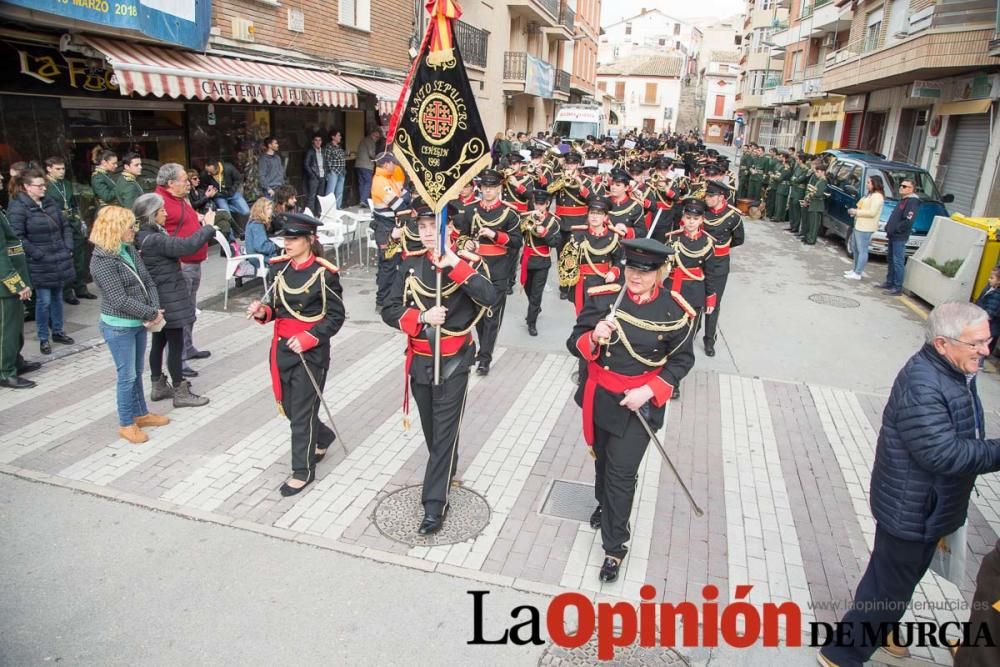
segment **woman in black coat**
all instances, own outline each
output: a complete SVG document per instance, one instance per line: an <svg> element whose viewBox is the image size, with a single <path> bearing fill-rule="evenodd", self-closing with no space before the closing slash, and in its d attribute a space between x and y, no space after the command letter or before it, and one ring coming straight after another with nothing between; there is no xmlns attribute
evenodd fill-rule
<svg viewBox="0 0 1000 667"><path fill-rule="evenodd" d="M56 202L45 196L46 176L38 170L27 170L21 175L20 190L9 206L8 218L15 233L22 241L36 298L35 312L40 350L43 354L51 354L50 333L53 341L64 344L73 344L74 340L64 333L62 287L76 280L72 256L73 242L72 227L64 220Z"/></svg>
<svg viewBox="0 0 1000 667"><path fill-rule="evenodd" d="M151 400L156 401L172 398L174 407L199 407L207 404L210 399L192 394L189 382L182 376L183 328L195 321L195 310L182 274L179 258L192 254L215 235L214 210L205 215L205 225L191 236L184 238L169 235L163 226L166 219L163 197L153 192L138 197L132 207L140 227L135 239L135 246L156 285L161 307L164 311L165 327L160 331L153 333L149 356L149 364L152 382ZM174 385L169 385L162 371L163 349L167 348L167 367Z"/></svg>

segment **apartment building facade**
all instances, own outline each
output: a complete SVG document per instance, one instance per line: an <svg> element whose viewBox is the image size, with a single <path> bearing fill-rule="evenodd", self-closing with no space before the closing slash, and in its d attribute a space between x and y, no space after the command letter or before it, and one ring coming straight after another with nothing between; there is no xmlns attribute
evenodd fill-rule
<svg viewBox="0 0 1000 667"><path fill-rule="evenodd" d="M669 131L675 128L681 101L682 76L687 59L678 55L633 55L598 67L597 86L599 91L613 96L614 101L611 106L611 125L621 131L636 129L645 132L656 132Z"/></svg>
<svg viewBox="0 0 1000 667"><path fill-rule="evenodd" d="M684 57L683 72L689 74L697 74L697 60L701 47L702 31L693 24L674 18L656 9L643 9L639 14L619 20L602 27L598 51L598 65L609 64L636 55L666 54Z"/></svg>
<svg viewBox="0 0 1000 667"><path fill-rule="evenodd" d="M739 66L740 52L735 50L727 51L712 51L706 59L706 64L701 73L701 89L704 102L702 114L705 123L701 129L705 143L723 143L728 132L735 136L735 121L736 95L739 78Z"/></svg>
<svg viewBox="0 0 1000 667"><path fill-rule="evenodd" d="M764 91L775 85L780 78L783 65L780 52L769 40L787 24L788 8L782 5L782 0L747 0L741 41L740 76L735 109L744 122L738 125L738 135L744 142L751 141L772 145L774 141L774 111L764 104Z"/></svg>

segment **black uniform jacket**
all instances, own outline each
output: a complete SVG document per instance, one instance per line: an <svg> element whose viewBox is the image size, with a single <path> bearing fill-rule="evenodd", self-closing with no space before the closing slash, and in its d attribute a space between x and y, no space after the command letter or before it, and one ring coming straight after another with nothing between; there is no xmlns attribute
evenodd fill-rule
<svg viewBox="0 0 1000 667"><path fill-rule="evenodd" d="M636 388L646 384L653 392L653 398L643 408L645 416L654 430L663 425L664 407L674 389L694 365L692 334L694 320L665 288L656 287L650 301L641 304L629 293L623 297L614 318L619 328L608 344L600 345L591 336L599 321L607 318L622 286L613 284L592 289L566 345L573 354L589 362L586 379L582 379L576 395L576 402L583 407L585 436L589 430L588 421L617 436L624 434L630 410L619 405L624 396L624 388Z"/></svg>
<svg viewBox="0 0 1000 667"><path fill-rule="evenodd" d="M419 384L431 384L433 380L433 345L437 335L434 327L420 323L420 314L435 305L436 281L436 269L424 252L406 255L403 259L381 314L385 323L406 333L409 337L407 347L407 364L410 377ZM496 302L498 294L488 275L488 269L482 261L475 262L476 267L464 260L442 275L442 304L447 310L446 320L441 329L442 339L441 379L445 380L457 374L467 373L475 358L475 346L472 341L471 330L484 311Z"/></svg>
<svg viewBox="0 0 1000 667"><path fill-rule="evenodd" d="M520 214L499 199L491 204L486 204L481 201L467 208L463 216L456 217L456 226L461 236L466 236L480 244L475 252L481 256L488 266L491 280L498 284L506 282L512 274L513 266L513 257L510 252L521 248L523 240L520 225ZM497 234L493 240L481 236L479 231L487 227Z"/></svg>

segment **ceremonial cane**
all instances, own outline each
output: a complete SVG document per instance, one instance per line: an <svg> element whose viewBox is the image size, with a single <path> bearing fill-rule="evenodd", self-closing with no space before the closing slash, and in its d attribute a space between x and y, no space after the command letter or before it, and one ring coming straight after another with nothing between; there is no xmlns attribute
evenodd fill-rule
<svg viewBox="0 0 1000 667"><path fill-rule="evenodd" d="M689 501L696 516L700 517L704 514L702 510L698 505L657 437L652 430L644 416L638 411L634 411L636 415L646 431L648 435L659 451L665 461L670 468L684 493Z"/></svg>
<svg viewBox="0 0 1000 667"><path fill-rule="evenodd" d="M306 361L302 352L297 352L308 377L322 404L329 420L336 439L344 450L345 456L349 454L345 444L338 430L335 425L331 411L313 374Z"/></svg>
<svg viewBox="0 0 1000 667"><path fill-rule="evenodd" d="M278 280L289 267L291 265L291 261L289 260L279 273L275 277L271 284L266 290L260 301L262 305L266 302L268 297L270 293L274 288L278 281ZM245 319L250 319L255 315L251 314L247 314Z"/></svg>

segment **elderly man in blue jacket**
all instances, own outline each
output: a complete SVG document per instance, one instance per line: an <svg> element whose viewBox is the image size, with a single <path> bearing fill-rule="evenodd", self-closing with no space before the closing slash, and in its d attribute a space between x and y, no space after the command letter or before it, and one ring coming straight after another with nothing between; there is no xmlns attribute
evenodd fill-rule
<svg viewBox="0 0 1000 667"><path fill-rule="evenodd" d="M908 240L918 213L921 201L915 190L915 181L908 178L902 178L898 184L899 203L891 213L887 221L885 230L888 242L887 253L887 274L885 282L878 286L891 295L900 295L902 291L904 272L906 241Z"/></svg>
<svg viewBox="0 0 1000 667"><path fill-rule="evenodd" d="M883 415L871 478L870 501L876 527L873 550L866 570L858 585L852 607L840 622L851 625L850 644L826 646L818 656L821 666L861 667L879 647L865 644L864 625L877 632L880 624L899 622L916 587L930 565L939 539L956 531L965 522L972 489L978 475L1000 470L1000 440L985 438L983 409L976 389L976 375L991 343L988 317L982 309L971 303L949 302L936 306L927 319L924 346L911 357L897 376ZM890 644L888 650L896 656L901 650Z"/></svg>

